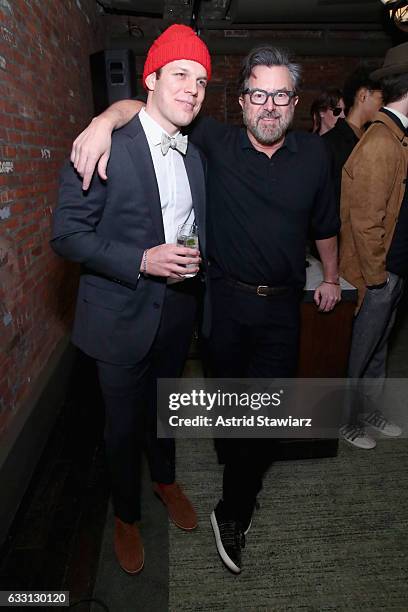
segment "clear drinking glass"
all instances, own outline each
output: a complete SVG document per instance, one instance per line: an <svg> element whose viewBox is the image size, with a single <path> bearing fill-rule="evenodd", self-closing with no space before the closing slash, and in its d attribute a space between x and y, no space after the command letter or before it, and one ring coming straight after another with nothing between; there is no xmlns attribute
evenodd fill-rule
<svg viewBox="0 0 408 612"><path fill-rule="evenodd" d="M199 249L198 230L196 224L183 224L178 227L177 236L177 245L196 249ZM197 273L193 273L189 274L185 274L184 277L189 278L194 277ZM186 264L185 268L194 267L194 264Z"/></svg>

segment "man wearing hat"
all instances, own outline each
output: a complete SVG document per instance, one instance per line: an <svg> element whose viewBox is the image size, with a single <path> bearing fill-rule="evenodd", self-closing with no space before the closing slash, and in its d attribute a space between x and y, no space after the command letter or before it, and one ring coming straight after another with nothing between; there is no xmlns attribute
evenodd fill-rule
<svg viewBox="0 0 408 612"><path fill-rule="evenodd" d="M351 444L362 449L373 449L376 445L375 439L366 432L366 428L389 437L398 437L401 433L401 428L386 418L381 409L381 393L386 373L387 343L395 321L397 307L402 295L404 280L408 272L408 193L406 188L408 155L408 42L388 50L383 67L373 72L371 77L381 83L384 105L376 115L373 123L356 146L344 166L342 174L341 201L340 274L358 288L359 296L357 313L354 321L348 373L349 378L361 379L358 390L350 404L346 422L341 429L342 436Z"/></svg>
<svg viewBox="0 0 408 612"><path fill-rule="evenodd" d="M87 191L82 190L81 179L69 163L62 170L59 203L55 212L52 245L57 254L82 264L73 335L73 343L95 360L106 410L105 442L111 477L115 523L114 548L120 565L127 573L138 573L144 565L144 549L136 522L140 520L140 468L142 447L145 447L155 492L167 507L170 517L179 528L193 530L197 524L195 511L175 480L175 452L173 440L158 440L156 434L156 382L159 377L180 377L191 339L201 284L198 277L186 279L186 264L190 264L188 276L199 271L200 255L205 258L205 183L202 162L198 152L178 130L190 123L201 109L207 82L211 75L211 64L208 49L190 27L173 24L154 42L148 53L143 74L143 82L148 94L146 108L125 127L115 133L109 165L109 182L104 182L96 175ZM185 223L197 224L201 251L176 245L177 227Z"/></svg>

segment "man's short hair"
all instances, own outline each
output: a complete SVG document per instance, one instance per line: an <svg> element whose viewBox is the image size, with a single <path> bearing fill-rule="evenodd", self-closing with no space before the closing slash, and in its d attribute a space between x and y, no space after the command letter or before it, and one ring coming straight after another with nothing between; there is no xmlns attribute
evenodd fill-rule
<svg viewBox="0 0 408 612"><path fill-rule="evenodd" d="M358 92L361 88L365 88L371 91L376 90L381 90L381 83L369 77L372 70L365 66L359 66L347 77L343 87L343 98L347 115L348 112L355 102L356 96Z"/></svg>
<svg viewBox="0 0 408 612"><path fill-rule="evenodd" d="M390 103L396 102L397 101L408 95L408 72L403 74L383 77L381 80L382 89L383 93L383 101L385 106Z"/></svg>
<svg viewBox="0 0 408 612"><path fill-rule="evenodd" d="M271 45L255 47L244 59L242 65L239 80L239 92L241 95L243 91L248 88L248 82L253 70L257 66L268 66L266 67L282 66L287 67L290 73L293 83L294 92L299 90L301 78L301 66L292 62L287 51Z"/></svg>

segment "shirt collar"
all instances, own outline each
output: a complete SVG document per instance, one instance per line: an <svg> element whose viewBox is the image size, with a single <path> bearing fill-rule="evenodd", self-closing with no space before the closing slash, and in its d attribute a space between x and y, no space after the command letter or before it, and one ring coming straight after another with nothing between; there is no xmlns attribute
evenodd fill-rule
<svg viewBox="0 0 408 612"><path fill-rule="evenodd" d="M296 139L296 133L290 130L286 135L283 143L281 148L287 148L291 152L296 153L298 150ZM254 147L249 139L246 128L241 128L239 142L240 140L240 146L244 149L252 149L256 151L255 147Z"/></svg>
<svg viewBox="0 0 408 612"><path fill-rule="evenodd" d="M157 146L161 144L162 134L164 133L170 136L148 113L143 106L139 114L139 118L145 133L147 139L150 144L154 146ZM171 136L175 137L179 134L179 130L177 133Z"/></svg>
<svg viewBox="0 0 408 612"><path fill-rule="evenodd" d="M298 146L295 132L291 130L289 130L286 135L285 140L283 146L287 147L290 152L295 153L298 151Z"/></svg>
<svg viewBox="0 0 408 612"><path fill-rule="evenodd" d="M382 107L390 113L393 113L400 121L406 130L408 127L408 117L403 114L400 112L392 108L385 106L386 107Z"/></svg>

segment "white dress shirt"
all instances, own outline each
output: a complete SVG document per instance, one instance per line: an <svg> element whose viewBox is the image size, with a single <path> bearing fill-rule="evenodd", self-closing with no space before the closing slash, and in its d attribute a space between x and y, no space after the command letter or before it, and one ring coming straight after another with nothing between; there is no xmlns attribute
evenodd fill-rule
<svg viewBox="0 0 408 612"><path fill-rule="evenodd" d="M182 154L171 148L164 156L161 151L161 140L163 132L167 133L143 108L138 115L147 138L152 158L159 191L166 243L176 243L178 226L187 223L194 223L195 218L192 203L192 196Z"/></svg>
<svg viewBox="0 0 408 612"><path fill-rule="evenodd" d="M405 128L406 130L408 127L408 117L393 108L390 108L386 106L384 108L388 111L392 113L399 118L399 119Z"/></svg>

